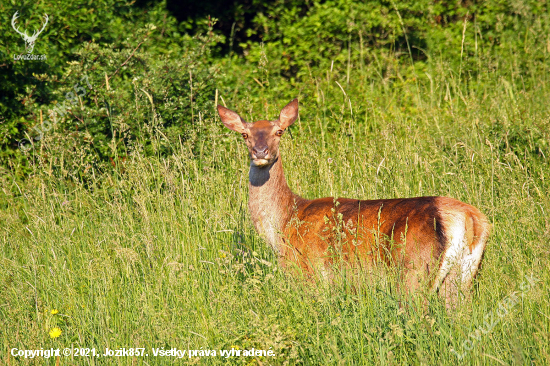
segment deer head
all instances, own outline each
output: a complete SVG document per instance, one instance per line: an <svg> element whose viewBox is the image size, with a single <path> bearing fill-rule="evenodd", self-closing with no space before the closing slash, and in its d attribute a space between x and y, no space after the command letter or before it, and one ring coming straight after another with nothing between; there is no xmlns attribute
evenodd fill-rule
<svg viewBox="0 0 550 366"><path fill-rule="evenodd" d="M26 44L26 50L29 55L33 52L35 42L37 38L42 32L45 28L47 24L49 19L47 14L44 15L45 22L42 27L39 31L35 31L32 36L28 36L26 32L21 33L17 27L16 29L16 21L18 17L18 12L17 12L13 15L11 23L13 28L16 32L22 36Z"/></svg>
<svg viewBox="0 0 550 366"><path fill-rule="evenodd" d="M279 154L278 150L280 139L287 127L293 124L298 115L298 100L296 98L282 109L278 120L274 121L261 120L254 123L246 123L237 113L218 104L218 111L222 121L226 127L241 134L244 138L249 151L249 156L251 160L251 165L261 168L269 166L275 162Z"/></svg>

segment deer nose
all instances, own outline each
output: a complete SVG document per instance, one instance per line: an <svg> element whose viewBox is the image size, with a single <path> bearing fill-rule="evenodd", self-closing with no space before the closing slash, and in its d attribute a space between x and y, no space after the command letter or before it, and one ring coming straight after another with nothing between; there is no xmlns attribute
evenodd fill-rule
<svg viewBox="0 0 550 366"><path fill-rule="evenodd" d="M260 147L254 147L253 150L254 155L259 159L262 159L266 157L268 153L268 148L267 146L264 146Z"/></svg>

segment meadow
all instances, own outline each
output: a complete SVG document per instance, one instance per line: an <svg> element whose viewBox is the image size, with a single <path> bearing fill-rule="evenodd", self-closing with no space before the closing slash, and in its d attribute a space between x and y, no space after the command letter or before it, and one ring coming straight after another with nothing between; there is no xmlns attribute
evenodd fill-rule
<svg viewBox="0 0 550 366"><path fill-rule="evenodd" d="M247 210L248 159L240 136L229 133L216 118L202 121L209 137L201 140L199 149L182 142L170 158L147 158L135 153L115 172L85 186L58 179L48 166L37 163L34 173L23 187L8 175L2 177L1 279L2 364L45 364L41 361L9 358L7 348L32 349L66 347L109 349L128 347L196 349L273 349L276 357L191 357L185 362L203 364L426 364L525 364L546 365L550 360L549 248L550 219L548 152L532 153L529 130L548 125L548 83L536 91L510 90L509 83L495 81L494 87L466 95L445 95L445 84L453 80L441 73L431 89L411 84L399 90L372 87L370 93L349 95L330 79L309 81L312 96L302 102L300 120L283 141L281 149L287 178L292 189L305 197L344 196L365 199L438 195L454 197L479 207L493 223L493 229L471 302L464 303L450 313L434 298L427 308L412 297L403 308L389 286L373 285L354 293L345 280L328 287L291 277L279 270L276 257L254 231ZM173 357L150 357L117 358L61 359L61 364L173 364ZM525 151L511 150L511 136L494 132L498 125L524 128ZM399 95L415 95L422 101L414 112L399 104ZM262 106L271 118L288 101L274 98ZM501 302L514 294L522 296L499 313ZM252 120L266 117L256 105L246 117ZM63 335L52 340L47 334L52 327L59 327ZM337 119L333 132L324 127L327 119ZM367 104L362 115L352 111L358 104ZM527 278L534 278L531 285L521 287ZM322 95L334 101L325 105Z"/></svg>
<svg viewBox="0 0 550 366"><path fill-rule="evenodd" d="M190 137L173 139L156 129L158 104L147 92L137 92L119 118L107 116L115 127L139 114L148 116L151 142L135 141L119 159L114 135L112 169L97 171L78 149L62 152L60 141L73 138L61 129L47 134L25 154L29 169L23 180L17 171L2 168L0 182L0 365L170 365L175 364L304 365L550 365L550 164L550 86L546 58L540 62L476 55L467 60L475 72L453 67L443 58L412 64L412 55L399 60L381 58L371 63L354 62L350 56L342 62L330 62L298 78L273 77L271 59L263 53L258 62L244 67L229 56L218 63L220 78L203 109L192 110ZM286 177L292 190L309 199L329 196L369 199L443 195L477 206L492 223L492 231L471 298L449 311L438 298L424 293L401 297L387 278L358 278L359 289L342 274L329 285L283 272L275 255L254 230L248 211L248 157L241 136L224 128L214 110L216 102L240 113L245 120L273 119L294 96L300 100L300 117L280 143ZM22 358L11 355L11 349L62 349L67 347L97 350L143 347L148 356ZM216 357L197 352L191 357L153 356L153 349L216 350ZM251 350L272 350L275 356L221 357L219 350ZM115 100L118 83L102 83L103 73L94 78L94 89ZM353 43L354 50L363 52L362 44ZM73 174L76 164L86 169Z"/></svg>

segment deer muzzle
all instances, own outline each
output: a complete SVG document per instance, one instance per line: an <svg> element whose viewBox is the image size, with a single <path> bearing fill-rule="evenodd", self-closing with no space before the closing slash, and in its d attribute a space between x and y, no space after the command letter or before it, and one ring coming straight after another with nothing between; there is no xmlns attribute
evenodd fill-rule
<svg viewBox="0 0 550 366"><path fill-rule="evenodd" d="M269 153L268 148L267 146L262 146L260 147L254 147L253 150L253 158L256 159L265 159Z"/></svg>

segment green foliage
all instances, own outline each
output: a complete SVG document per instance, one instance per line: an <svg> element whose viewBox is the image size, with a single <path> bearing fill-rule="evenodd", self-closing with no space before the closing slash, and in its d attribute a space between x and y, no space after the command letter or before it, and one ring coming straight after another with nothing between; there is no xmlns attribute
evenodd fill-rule
<svg viewBox="0 0 550 366"><path fill-rule="evenodd" d="M146 50L152 34L158 30L152 25L137 31L131 40L124 41L118 50L92 43L86 44L76 52L79 60L70 62L62 79L49 78L48 82L55 82L60 85L52 95L58 102L44 108L44 116L48 115L51 126L43 127L37 124L33 138L41 141L26 153L38 159L45 159L38 151L48 150L48 158L54 166L61 168L60 159L64 161L64 172L77 180L94 174L108 166L114 166L125 160L133 152L140 152L146 156L171 154L174 147L192 136L199 121L214 110L213 101L215 93L216 71L199 60L208 58L210 38L206 37L185 38L186 49L174 57L154 54Z"/></svg>
<svg viewBox="0 0 550 366"><path fill-rule="evenodd" d="M75 81L85 74L93 81L105 78L104 72L114 73L140 42L145 40L138 31L153 23L159 26L147 35L147 40L139 47L138 52L143 58L141 65L131 58L111 83L117 84L118 80L125 80L120 88L130 88L121 93L128 95L134 88L127 80L131 80L130 74L136 71L138 77L153 77L151 83L156 83L155 96L168 102L177 103L171 109L178 109L180 101L175 101L191 96L182 90L182 79L175 80L169 72L181 71L189 77L188 69L199 69L197 77L198 91L202 91L202 70L210 69L204 62L207 58L211 42L216 42L217 38L194 40L179 31L179 27L174 18L168 16L162 2L143 9L131 6L128 2L113 0L104 0L88 6L88 2L72 2L68 5L63 2L34 6L14 5L0 14L0 28L3 39L0 48L0 62L3 68L0 77L0 112L2 119L0 126L0 164L10 166L14 169L20 169L25 166L25 160L18 149L18 141L37 133L31 130L45 121L46 111L52 104L65 102L65 94L73 88ZM46 61L13 61L13 54L24 52L23 39L11 28L11 16L18 10L20 17L18 21L21 31L26 29L29 34L39 26L39 15L46 13L51 17L47 26L36 42L34 54L46 54ZM169 127L175 123L174 119L185 113L185 108L178 112L161 109L159 113L169 113L165 117ZM101 131L95 138L105 141L105 122L100 118L96 127L90 127L93 133ZM101 50L102 55L97 55L99 63L92 65L91 52ZM85 70L66 65L75 61L81 64L87 62ZM109 156L103 147L98 147L99 157L104 160ZM196 94L196 103L202 103L209 93ZM99 103L89 110L94 117L100 114ZM119 100L117 106L119 110L129 107ZM155 73L162 76L163 83L154 77ZM40 110L44 110L41 122ZM98 103L97 91L94 101ZM190 60L194 56L202 58ZM65 132L73 132L72 127ZM183 119L182 125L188 123ZM174 81L178 85L170 85Z"/></svg>
<svg viewBox="0 0 550 366"><path fill-rule="evenodd" d="M414 1L372 1L333 0L329 1L314 1L302 16L303 8L296 4L275 6L265 14L261 13L255 18L257 33L261 34L264 45L253 42L243 45L250 61L258 62L263 51L272 62L273 67L286 76L306 77L321 70L326 70L336 63L348 68L350 64L386 64L380 58L395 57L423 61L433 58L442 59L458 72L466 72L472 75L482 72L480 61L501 60L514 57L522 68L533 62L546 62L549 53L547 35L550 28L547 5L538 1L518 2L485 1L479 3L435 2L430 0Z"/></svg>
<svg viewBox="0 0 550 366"><path fill-rule="evenodd" d="M249 40L241 43L244 58L231 53L223 58L209 50L234 41L234 35L213 36L212 27L216 19L190 18L180 24L167 12L165 2L146 2L138 6L114 0L106 0L89 5L85 3L25 5L7 7L0 17L3 42L0 46L1 83L0 164L26 172L27 160L18 148L18 143L37 133L32 129L42 123L54 104L66 102L64 97L84 74L94 81L93 104L89 94L82 106L86 113L62 121L59 127L68 133L75 132L76 121L86 126L88 144L95 140L91 160L111 164L115 156L124 157L130 141L140 141L147 151L168 154L173 150L165 146L158 149L151 133L142 128L145 120L160 126L156 134L164 134L168 145L189 137L189 128L213 110L207 100L212 100L216 87L225 95L238 93L244 74L254 81L240 99L265 100L269 97L268 88L277 95L294 96L294 90L310 80L335 80L353 95L365 94L368 83L381 82L385 86L399 89L431 84L441 65L459 80L447 86L449 93L480 94L494 85L485 83L497 74L505 79L499 86L520 81L524 89L534 87L549 74L548 47L549 18L546 3L485 1L480 3L434 2L429 0L396 2L380 1L357 2L349 0L314 1L253 1L225 9L232 14L235 27L253 24L247 31ZM47 54L46 61L12 61L14 47L23 50L23 41L11 28L10 17L16 10L20 11L21 28L30 30L39 26L39 14L49 13L51 22L36 43L35 54ZM149 24L156 26L125 65L114 76L112 90L106 90L105 73L110 77L144 38L135 33ZM138 111L136 120L119 113L137 108L131 98L147 98L147 92L153 99L149 117ZM397 97L407 99L406 108L413 112L419 107L417 96L406 93ZM208 36L194 39L183 33L189 27L203 30ZM193 97L186 80L190 70L195 90ZM224 68L223 81L216 82L215 70ZM110 108L120 114L114 123ZM79 62L81 66L67 66L67 62ZM314 100L325 97L314 91ZM112 142L115 131L120 141ZM544 137L537 137L537 141L544 145ZM354 73L361 81L350 80ZM121 132L112 126L124 126Z"/></svg>

